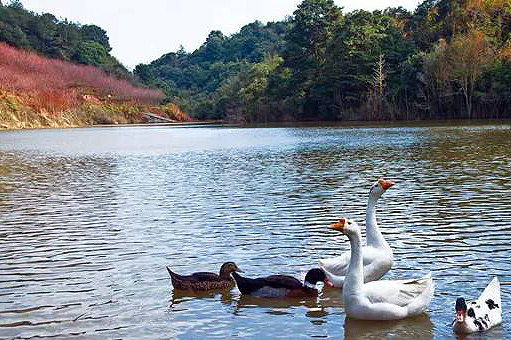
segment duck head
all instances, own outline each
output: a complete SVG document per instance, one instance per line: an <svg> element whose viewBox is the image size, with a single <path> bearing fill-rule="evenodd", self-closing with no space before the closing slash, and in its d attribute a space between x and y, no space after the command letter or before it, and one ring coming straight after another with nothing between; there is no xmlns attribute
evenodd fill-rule
<svg viewBox="0 0 511 340"><path fill-rule="evenodd" d="M317 282L323 282L326 284L330 284L325 274L321 269L317 268L313 268L308 271L305 277L304 284L306 287L315 289L316 287Z"/></svg>
<svg viewBox="0 0 511 340"><path fill-rule="evenodd" d="M391 187L395 184L393 181L382 179L384 178L379 178L371 187L370 192L369 190L369 195L374 197L377 198L381 197L382 194Z"/></svg>
<svg viewBox="0 0 511 340"><path fill-rule="evenodd" d="M458 323L463 323L465 320L467 311L467 307L466 302L464 298L458 298L455 305L456 317L455 321Z"/></svg>
<svg viewBox="0 0 511 340"><path fill-rule="evenodd" d="M228 275L233 272L244 272L240 269L239 269L235 263L230 261L231 262L226 262L221 266L220 271L220 276L222 276L222 274L226 274Z"/></svg>
<svg viewBox="0 0 511 340"><path fill-rule="evenodd" d="M349 219L347 219L343 217L336 223L330 225L330 228L341 232L346 235L353 235L360 234L361 232L360 226L353 220Z"/></svg>

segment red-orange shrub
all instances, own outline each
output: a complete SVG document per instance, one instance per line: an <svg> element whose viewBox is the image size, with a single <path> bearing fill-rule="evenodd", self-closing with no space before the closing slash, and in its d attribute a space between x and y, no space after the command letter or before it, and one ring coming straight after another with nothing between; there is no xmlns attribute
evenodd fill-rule
<svg viewBox="0 0 511 340"><path fill-rule="evenodd" d="M120 80L108 75L102 70L96 67L72 64L68 62L44 58L35 54L13 48L4 43L0 43L0 88L13 91L29 99L28 103L36 109L45 109L50 112L55 112L76 105L80 99L80 92L92 93L96 96L105 97L121 100L128 100L140 103L156 103L164 97L163 93L158 90L137 87L126 80Z"/></svg>

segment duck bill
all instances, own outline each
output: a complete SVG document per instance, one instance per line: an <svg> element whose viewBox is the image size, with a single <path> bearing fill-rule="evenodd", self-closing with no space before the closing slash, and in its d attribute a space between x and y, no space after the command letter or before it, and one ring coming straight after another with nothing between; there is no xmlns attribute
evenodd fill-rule
<svg viewBox="0 0 511 340"><path fill-rule="evenodd" d="M330 225L329 228L332 229L342 232L344 228L345 222L346 222L344 218L341 218L338 222Z"/></svg>
<svg viewBox="0 0 511 340"><path fill-rule="evenodd" d="M462 311L457 311L456 317L456 321L460 323L463 323L464 321L464 312Z"/></svg>
<svg viewBox="0 0 511 340"><path fill-rule="evenodd" d="M381 186L385 191L391 187L395 184L394 182L389 180L379 179L379 182Z"/></svg>
<svg viewBox="0 0 511 340"><path fill-rule="evenodd" d="M236 267L235 271L238 272L244 272L244 271L237 267Z"/></svg>

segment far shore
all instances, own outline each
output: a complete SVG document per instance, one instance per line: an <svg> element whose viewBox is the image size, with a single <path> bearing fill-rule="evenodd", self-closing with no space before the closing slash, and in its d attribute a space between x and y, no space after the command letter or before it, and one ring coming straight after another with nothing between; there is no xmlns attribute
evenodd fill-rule
<svg viewBox="0 0 511 340"><path fill-rule="evenodd" d="M107 128L120 127L124 128L135 127L227 127L254 128L312 128L316 127L367 128L382 127L380 128L407 127L443 127L456 126L501 125L511 124L511 119L451 119L447 120L410 120L388 121L352 121L348 120L342 121L290 122L275 122L267 123L247 124L233 123L220 120L198 121L175 122L155 123L133 123L111 124L100 124L77 126L55 126L49 127L20 128L9 129L11 128L0 129L0 132L5 131L17 131L36 130L59 129L86 128Z"/></svg>
<svg viewBox="0 0 511 340"><path fill-rule="evenodd" d="M220 126L218 127L227 126L240 126L239 124L231 123L219 120L213 120L211 121L196 121L176 122L154 123L144 123L122 124L97 124L89 126L84 126L87 127L99 128L118 127L178 127L199 127L204 126L213 127Z"/></svg>

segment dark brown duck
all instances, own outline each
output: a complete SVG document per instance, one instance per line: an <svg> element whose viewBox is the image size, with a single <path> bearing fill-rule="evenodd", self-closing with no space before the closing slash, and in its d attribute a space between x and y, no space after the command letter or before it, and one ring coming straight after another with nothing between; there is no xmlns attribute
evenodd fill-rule
<svg viewBox="0 0 511 340"><path fill-rule="evenodd" d="M316 286L317 282L324 281L322 282L329 283L323 271L317 268L315 268L308 271L303 284L297 279L291 276L285 275L273 275L254 279L240 276L236 273L233 273L234 278L241 293L245 295L249 295L259 297L277 298L288 297L307 297L319 295Z"/></svg>
<svg viewBox="0 0 511 340"><path fill-rule="evenodd" d="M231 289L234 285L234 281L230 274L233 272L242 272L234 262L226 262L221 266L219 274L208 272L197 272L190 275L180 275L171 271L170 267L166 267L171 277L172 284L175 289L200 291L222 289Z"/></svg>

